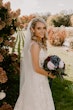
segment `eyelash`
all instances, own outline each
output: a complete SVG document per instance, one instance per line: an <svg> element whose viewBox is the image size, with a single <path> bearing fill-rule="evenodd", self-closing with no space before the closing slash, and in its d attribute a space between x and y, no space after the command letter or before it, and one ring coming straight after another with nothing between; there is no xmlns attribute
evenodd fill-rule
<svg viewBox="0 0 73 110"><path fill-rule="evenodd" d="M46 29L46 27L43 28Z"/></svg>
<svg viewBox="0 0 73 110"><path fill-rule="evenodd" d="M40 30L41 28L39 27L36 29ZM46 31L46 27L42 28L45 29Z"/></svg>

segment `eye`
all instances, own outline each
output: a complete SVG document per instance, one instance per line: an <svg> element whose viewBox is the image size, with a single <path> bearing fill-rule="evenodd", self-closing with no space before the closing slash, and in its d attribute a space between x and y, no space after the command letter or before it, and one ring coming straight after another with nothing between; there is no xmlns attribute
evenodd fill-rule
<svg viewBox="0 0 73 110"><path fill-rule="evenodd" d="M38 30L45 29L46 31L46 27L37 27Z"/></svg>
<svg viewBox="0 0 73 110"><path fill-rule="evenodd" d="M42 28L38 27L36 28L39 30Z"/></svg>
<svg viewBox="0 0 73 110"><path fill-rule="evenodd" d="M46 30L48 28L44 27L42 28Z"/></svg>

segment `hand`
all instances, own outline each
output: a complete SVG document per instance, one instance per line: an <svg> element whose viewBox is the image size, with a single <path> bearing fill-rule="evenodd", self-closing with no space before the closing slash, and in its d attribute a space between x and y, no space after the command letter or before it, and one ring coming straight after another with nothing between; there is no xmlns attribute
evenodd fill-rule
<svg viewBox="0 0 73 110"><path fill-rule="evenodd" d="M48 76L53 79L56 78L56 75L54 75L51 73L49 73Z"/></svg>

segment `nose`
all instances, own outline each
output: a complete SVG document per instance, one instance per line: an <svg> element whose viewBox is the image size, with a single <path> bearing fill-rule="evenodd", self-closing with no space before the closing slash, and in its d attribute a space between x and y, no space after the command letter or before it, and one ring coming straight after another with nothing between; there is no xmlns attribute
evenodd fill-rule
<svg viewBox="0 0 73 110"><path fill-rule="evenodd" d="M46 31L42 28L41 31L43 33Z"/></svg>

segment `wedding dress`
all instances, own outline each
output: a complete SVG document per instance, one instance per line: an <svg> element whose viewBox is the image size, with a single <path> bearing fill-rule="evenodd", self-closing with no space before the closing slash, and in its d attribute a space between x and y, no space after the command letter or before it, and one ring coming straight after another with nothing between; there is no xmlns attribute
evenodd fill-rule
<svg viewBox="0 0 73 110"><path fill-rule="evenodd" d="M31 51L30 50L33 43L35 43L35 41L31 41L31 35L32 37L30 29L31 25L34 20L38 20L38 19L43 22L44 22L43 19L39 18L35 18L33 19L32 19L28 25L27 30L27 32L25 34L25 43L23 51L23 58L21 59L20 72L20 93L17 101L15 105L14 110L55 110L54 104L51 91L50 88L48 80L48 77L40 74L41 73L36 73L33 68L31 55ZM41 48L39 56L39 63L40 67L42 67L43 62L46 57L47 57L47 53L45 49Z"/></svg>
<svg viewBox="0 0 73 110"><path fill-rule="evenodd" d="M21 91L18 99L15 106L14 110L55 110L54 104L51 91L50 88L48 80L48 77L45 76L35 72L32 65L31 53L30 50L31 46L34 42L35 41L31 42L28 52L28 56L27 63L28 63L27 68L25 68L26 73L25 74L25 80ZM43 62L46 57L46 53L44 49L41 48L39 58L39 65L42 67Z"/></svg>

